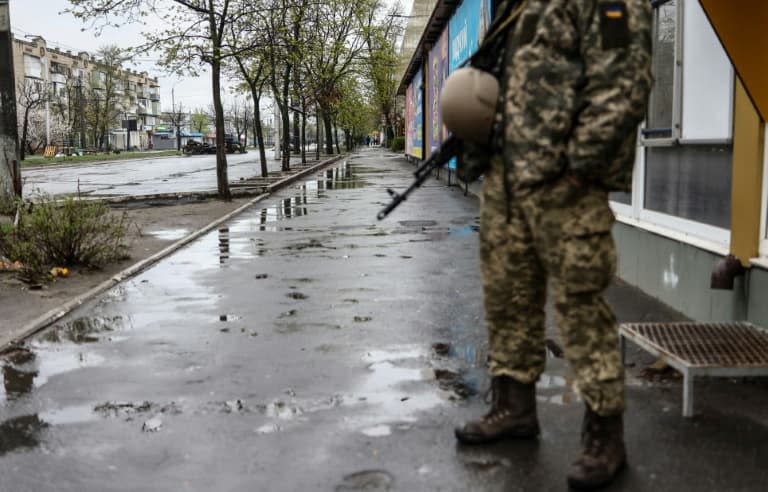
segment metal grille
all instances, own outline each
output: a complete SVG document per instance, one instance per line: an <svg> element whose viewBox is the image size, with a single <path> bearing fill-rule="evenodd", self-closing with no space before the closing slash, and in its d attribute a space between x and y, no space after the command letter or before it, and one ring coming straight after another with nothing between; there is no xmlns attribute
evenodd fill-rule
<svg viewBox="0 0 768 492"><path fill-rule="evenodd" d="M768 333L749 323L712 323L682 322L680 323L651 323L623 324L622 328L630 338L641 337L653 345L664 354L680 359L688 365L696 367L768 367Z"/></svg>

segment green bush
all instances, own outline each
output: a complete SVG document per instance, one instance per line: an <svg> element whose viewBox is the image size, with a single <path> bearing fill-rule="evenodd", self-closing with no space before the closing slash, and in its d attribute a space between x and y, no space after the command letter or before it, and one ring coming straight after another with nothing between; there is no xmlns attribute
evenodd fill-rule
<svg viewBox="0 0 768 492"><path fill-rule="evenodd" d="M401 152L405 150L405 137L403 136L397 136L392 139L391 144L391 150L394 152Z"/></svg>
<svg viewBox="0 0 768 492"><path fill-rule="evenodd" d="M47 197L38 202L18 204L19 216L18 225L0 223L0 254L13 261L18 261L22 263L21 278L28 282L38 282L49 277L48 271L55 266L81 266L89 268L99 268L111 262L126 258L127 246L125 242L128 226L125 212L120 216L111 215L108 205L97 202L88 202L70 198L57 202Z"/></svg>

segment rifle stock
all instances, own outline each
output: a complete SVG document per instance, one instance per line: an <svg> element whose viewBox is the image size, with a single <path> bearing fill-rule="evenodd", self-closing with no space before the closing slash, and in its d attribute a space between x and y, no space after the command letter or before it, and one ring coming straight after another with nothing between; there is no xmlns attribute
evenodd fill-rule
<svg viewBox="0 0 768 492"><path fill-rule="evenodd" d="M461 140L454 136L450 136L445 141L435 152L414 171L415 180L406 190L401 193L396 192L390 188L386 190L392 198L391 202L377 214L377 219L382 220L402 202L406 200L409 194L413 192L416 188L420 187L433 170L443 166L452 158L458 154L461 146Z"/></svg>

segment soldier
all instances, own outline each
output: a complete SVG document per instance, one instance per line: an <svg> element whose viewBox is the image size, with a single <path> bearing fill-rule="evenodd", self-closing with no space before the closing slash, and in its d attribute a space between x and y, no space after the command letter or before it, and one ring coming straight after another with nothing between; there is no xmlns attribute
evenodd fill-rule
<svg viewBox="0 0 768 492"><path fill-rule="evenodd" d="M504 438L535 438L539 433L534 386L545 367L544 310L548 281L566 357L574 372L574 387L586 404L582 435L583 452L568 473L568 483L575 488L595 488L609 483L627 463L623 438L624 380L614 314L601 295L615 274L616 256L611 230L614 219L608 200L609 191L630 189L638 125L644 116L651 84L651 8L649 0L508 0L499 5L495 26L500 16L517 16L506 33L505 48L496 65L500 88L490 153L483 183L480 234L481 265L489 340L489 367L493 403L487 415L456 428L455 435L463 443L484 443ZM465 146L465 160L473 158Z"/></svg>

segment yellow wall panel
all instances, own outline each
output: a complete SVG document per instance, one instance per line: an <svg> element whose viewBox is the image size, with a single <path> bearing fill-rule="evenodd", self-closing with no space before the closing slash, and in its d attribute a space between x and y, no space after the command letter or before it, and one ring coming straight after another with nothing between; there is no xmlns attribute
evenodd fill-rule
<svg viewBox="0 0 768 492"><path fill-rule="evenodd" d="M764 120L768 120L768 48L768 0L699 0L725 48L750 97Z"/></svg>

